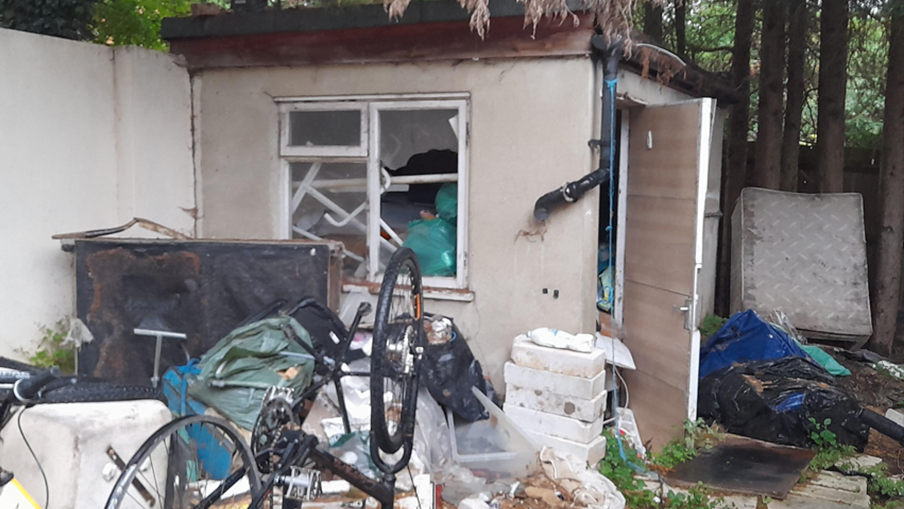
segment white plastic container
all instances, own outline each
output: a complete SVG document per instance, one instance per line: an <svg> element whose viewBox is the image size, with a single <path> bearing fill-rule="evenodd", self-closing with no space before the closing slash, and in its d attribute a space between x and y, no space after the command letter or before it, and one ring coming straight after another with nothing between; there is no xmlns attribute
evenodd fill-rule
<svg viewBox="0 0 904 509"><path fill-rule="evenodd" d="M522 432L506 415L478 390L472 389L475 394L490 414L490 419L469 423L456 423L452 411L447 411L447 420L449 424L453 459L461 465L471 470L475 475L492 480L514 479L526 477L537 472L539 468L538 457L539 446Z"/></svg>
<svg viewBox="0 0 904 509"><path fill-rule="evenodd" d="M51 509L86 509L103 507L120 472L112 463L106 452L111 446L125 462L129 461L141 444L163 425L171 421L172 416L166 404L153 400L87 403L66 403L37 405L23 411L21 422L25 435L43 466L49 484ZM0 435L0 458L3 468L13 471L18 480L39 504L43 504L45 499L43 477L20 434L16 422L10 422ZM165 470L165 457L157 459L156 466ZM127 499L124 508L138 507L133 501Z"/></svg>

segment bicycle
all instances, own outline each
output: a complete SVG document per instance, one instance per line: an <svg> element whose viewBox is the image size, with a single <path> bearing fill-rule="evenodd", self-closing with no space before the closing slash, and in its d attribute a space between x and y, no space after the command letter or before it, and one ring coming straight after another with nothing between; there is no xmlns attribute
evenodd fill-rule
<svg viewBox="0 0 904 509"><path fill-rule="evenodd" d="M298 396L281 387L272 387L266 391L249 446L227 421L207 416L182 417L163 427L148 439L125 466L123 473L116 482L106 505L106 509L119 509L133 502L142 507L178 508L245 507L256 509L262 507L294 509L320 494L321 471L329 471L377 500L384 509L392 508L394 502L395 474L407 466L412 451L419 372L424 342L423 319L423 292L420 269L416 256L410 249L400 247L388 262L379 293L374 328L370 371L351 371L345 363L353 339L363 317L371 311L369 304L361 304L348 330L332 311L310 298L303 299L285 314L292 316L301 309L310 308L326 317L344 337L319 351L298 340L291 326L282 330L287 337L298 342L315 362L315 381ZM345 432L351 432L340 380L347 376L369 377L370 381L371 409L370 453L372 461L382 474L379 479L373 479L320 447L318 439L302 431L301 425L306 415L306 406L327 383L334 383ZM156 462L166 461L164 483L157 474ZM204 458L205 454L219 455L219 460Z"/></svg>

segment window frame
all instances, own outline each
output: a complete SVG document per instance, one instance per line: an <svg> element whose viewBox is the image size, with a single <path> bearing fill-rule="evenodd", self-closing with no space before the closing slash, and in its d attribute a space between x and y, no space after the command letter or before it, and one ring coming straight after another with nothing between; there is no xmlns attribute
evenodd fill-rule
<svg viewBox="0 0 904 509"><path fill-rule="evenodd" d="M367 157L368 147L368 123L366 106L359 103L339 102L320 102L316 103L283 103L279 105L280 115L280 157L336 157L359 158ZM290 117L292 112L316 112L318 111L358 111L360 118L360 140L359 145L326 145L308 146L290 145L291 127Z"/></svg>
<svg viewBox="0 0 904 509"><path fill-rule="evenodd" d="M366 279L342 281L349 285L382 283L382 274L379 270L381 200L380 129L380 111L404 111L432 109L458 110L458 166L457 170L458 204L456 259L456 277L424 276L424 287L440 289L468 290L468 241L469 225L468 187L470 136L470 94L408 95L396 95L380 96L319 97L301 97L275 98L279 108L280 166L281 170L280 223L281 238L293 239L292 210L291 204L294 193L292 186L291 163L306 162L342 162L367 163L367 242L368 250ZM334 111L361 110L362 150L350 151L348 147L319 146L315 147L288 147L289 113L295 111Z"/></svg>

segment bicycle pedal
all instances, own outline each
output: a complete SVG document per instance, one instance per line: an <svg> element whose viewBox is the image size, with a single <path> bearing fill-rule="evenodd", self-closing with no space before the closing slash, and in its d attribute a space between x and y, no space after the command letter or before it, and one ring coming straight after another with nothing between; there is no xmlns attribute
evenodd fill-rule
<svg viewBox="0 0 904 509"><path fill-rule="evenodd" d="M321 472L317 470L291 466L289 475L280 476L279 482L285 487L284 498L296 501L310 501L320 496L321 492Z"/></svg>

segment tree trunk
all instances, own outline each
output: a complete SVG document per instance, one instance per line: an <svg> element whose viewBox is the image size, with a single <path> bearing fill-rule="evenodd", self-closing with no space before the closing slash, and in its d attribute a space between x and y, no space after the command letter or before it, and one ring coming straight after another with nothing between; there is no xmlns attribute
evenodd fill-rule
<svg viewBox="0 0 904 509"><path fill-rule="evenodd" d="M657 41L662 41L663 37L663 8L660 6L655 6L648 2L644 4L644 20L643 33L651 37Z"/></svg>
<svg viewBox="0 0 904 509"><path fill-rule="evenodd" d="M816 157L820 191L824 193L838 193L843 191L844 143L845 139L845 98L848 33L848 0L822 0L819 71Z"/></svg>
<svg viewBox="0 0 904 509"><path fill-rule="evenodd" d="M801 1L791 8L790 16L788 46L787 75L787 93L785 109L785 116L781 155L781 182L780 189L784 191L796 192L798 188L798 180L801 124L805 86L804 76L806 45L809 21L809 12L805 1Z"/></svg>
<svg viewBox="0 0 904 509"><path fill-rule="evenodd" d="M900 302L900 282L902 267L902 248L904 244L904 168L904 11L904 0L899 0L891 4L898 9L893 18L889 39L889 57L885 101L882 159L879 184L882 225L879 236L873 310L874 331L871 343L871 349L890 358L893 353L897 318Z"/></svg>
<svg viewBox="0 0 904 509"><path fill-rule="evenodd" d="M729 313L729 297L731 254L731 218L736 202L745 183L747 163L747 144L749 125L750 61L751 42L755 19L754 0L737 0L737 7L734 44L732 54L731 77L735 89L739 91L739 102L731 107L728 122L728 160L723 171L723 184L721 237L720 241L717 296L717 312L724 317Z"/></svg>
<svg viewBox="0 0 904 509"><path fill-rule="evenodd" d="M682 0L675 8L675 22L676 46L677 54L683 58L686 58L686 26L687 4L688 0Z"/></svg>
<svg viewBox="0 0 904 509"><path fill-rule="evenodd" d="M757 186L772 189L780 188L782 132L784 56L784 11L783 0L763 0L763 25L761 34L760 65L758 123L756 149L756 158L752 182Z"/></svg>

